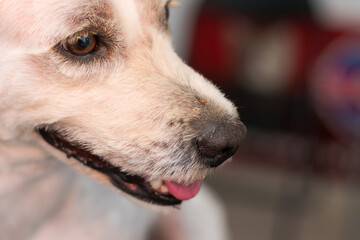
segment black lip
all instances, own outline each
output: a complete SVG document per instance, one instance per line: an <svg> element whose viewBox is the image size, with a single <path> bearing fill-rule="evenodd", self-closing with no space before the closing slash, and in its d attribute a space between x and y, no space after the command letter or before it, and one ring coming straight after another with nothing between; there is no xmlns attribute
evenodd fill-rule
<svg viewBox="0 0 360 240"><path fill-rule="evenodd" d="M170 195L165 195L153 190L143 177L125 172L121 171L121 169L112 165L100 157L93 154L81 147L79 144L68 141L65 136L61 135L58 131L45 127L37 128L38 133L42 136L44 140L54 147L65 153L69 159L72 157L76 159L86 166L105 174L109 177L110 182L119 189L136 198L149 203L165 206L179 205L182 201ZM129 184L134 187L129 188Z"/></svg>

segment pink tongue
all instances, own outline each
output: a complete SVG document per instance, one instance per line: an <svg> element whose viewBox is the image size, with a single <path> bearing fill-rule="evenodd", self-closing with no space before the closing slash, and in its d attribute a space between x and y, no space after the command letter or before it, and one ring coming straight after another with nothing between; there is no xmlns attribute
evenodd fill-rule
<svg viewBox="0 0 360 240"><path fill-rule="evenodd" d="M183 184L175 183L177 182L168 181L164 181L165 184L171 194L176 198L180 200L187 200L194 197L199 192L201 184L201 180L198 180L192 184L187 186Z"/></svg>

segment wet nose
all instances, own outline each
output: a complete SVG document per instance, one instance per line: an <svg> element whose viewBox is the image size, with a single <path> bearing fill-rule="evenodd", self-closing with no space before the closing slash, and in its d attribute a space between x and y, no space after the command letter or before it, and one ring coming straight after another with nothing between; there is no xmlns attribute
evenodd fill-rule
<svg viewBox="0 0 360 240"><path fill-rule="evenodd" d="M244 125L239 121L235 121L230 123L222 122L209 123L202 126L202 130L200 134L196 139L196 145L199 154L202 160L207 166L212 167L217 167L233 155L236 151L240 143L244 138L246 134L246 129Z"/></svg>

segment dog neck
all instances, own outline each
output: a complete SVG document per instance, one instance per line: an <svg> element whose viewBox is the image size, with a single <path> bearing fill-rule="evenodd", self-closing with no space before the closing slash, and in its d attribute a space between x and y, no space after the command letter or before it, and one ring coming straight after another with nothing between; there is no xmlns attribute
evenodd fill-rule
<svg viewBox="0 0 360 240"><path fill-rule="evenodd" d="M0 141L0 233L6 233L4 239L89 239L88 232L89 226L94 226L90 229L98 236L105 236L101 239L108 239L117 238L121 235L123 239L144 239L147 232L157 214L133 205L130 201L86 176L77 173L69 166L54 158L37 145L29 143L9 142ZM107 227L99 227L100 224Z"/></svg>
<svg viewBox="0 0 360 240"><path fill-rule="evenodd" d="M0 232L5 232L14 239L24 239L34 234L43 221L58 209L69 188L71 175L61 163L51 158L39 148L31 144L26 143L0 142ZM60 177L59 174L64 174L68 177ZM18 230L21 225L21 231Z"/></svg>
<svg viewBox="0 0 360 240"><path fill-rule="evenodd" d="M9 141L8 142L0 141L0 196L7 195L8 193L20 188L22 189L26 188L35 181L40 180L55 169L60 164L53 159L46 153L35 145L28 143L13 142Z"/></svg>

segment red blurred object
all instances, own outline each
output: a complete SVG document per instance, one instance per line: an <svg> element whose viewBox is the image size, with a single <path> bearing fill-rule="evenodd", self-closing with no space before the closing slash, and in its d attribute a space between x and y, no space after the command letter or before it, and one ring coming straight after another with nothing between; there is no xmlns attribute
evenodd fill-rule
<svg viewBox="0 0 360 240"><path fill-rule="evenodd" d="M231 31L235 19L225 13L212 11L202 11L198 20L195 32L190 60L191 65L201 72L207 75L207 77L214 79L222 79L226 81L230 77L233 72L235 53L228 41L229 37L229 33L235 35L235 33Z"/></svg>
<svg viewBox="0 0 360 240"><path fill-rule="evenodd" d="M258 38L263 32L276 31L278 25L287 25L290 44L295 46L295 51L289 54L290 60L294 62L294 67L287 80L289 83L287 84L289 93L295 92L303 90L307 79L307 75L315 60L321 53L326 46L336 38L344 33L334 31L326 30L317 25L309 19L302 19L296 18L292 19L286 18L267 21L257 19L242 15L230 14L226 11L219 9L209 9L205 8L200 14L196 25L190 58L190 64L197 70L216 82L218 84L224 86L228 86L237 82L242 81L242 76L238 74L246 61L246 47L258 43L254 39Z"/></svg>

